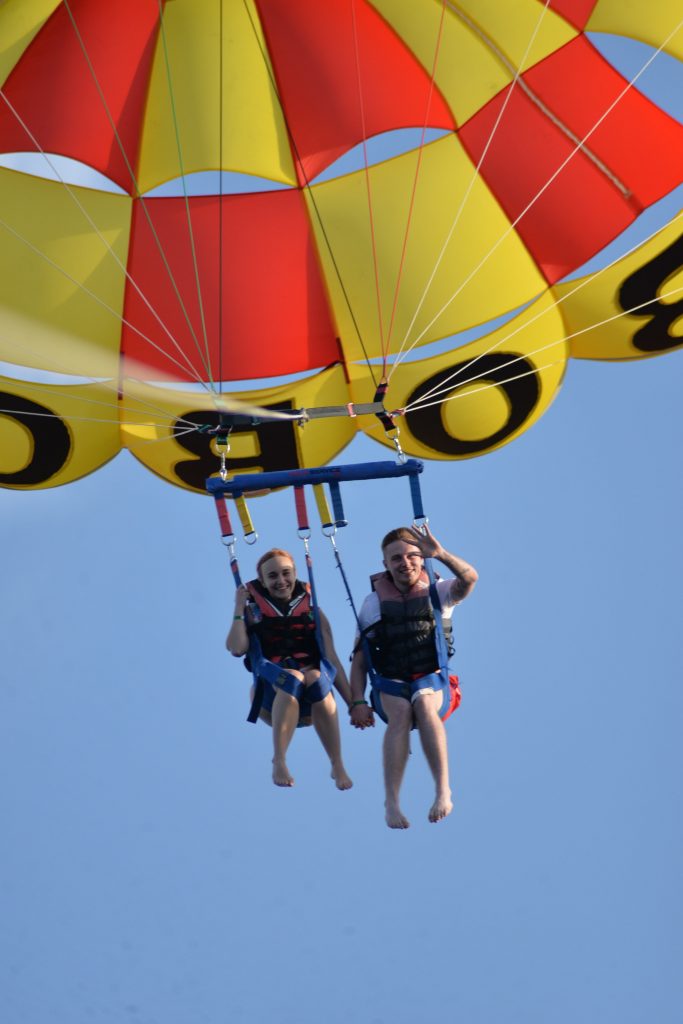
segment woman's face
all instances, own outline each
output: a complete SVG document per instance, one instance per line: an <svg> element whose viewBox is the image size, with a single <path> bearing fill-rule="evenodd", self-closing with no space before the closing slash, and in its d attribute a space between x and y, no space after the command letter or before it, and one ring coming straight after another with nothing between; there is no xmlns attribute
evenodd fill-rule
<svg viewBox="0 0 683 1024"><path fill-rule="evenodd" d="M293 562L286 556L277 555L262 564L260 571L261 581L271 598L288 603L291 599L296 580L296 572Z"/></svg>

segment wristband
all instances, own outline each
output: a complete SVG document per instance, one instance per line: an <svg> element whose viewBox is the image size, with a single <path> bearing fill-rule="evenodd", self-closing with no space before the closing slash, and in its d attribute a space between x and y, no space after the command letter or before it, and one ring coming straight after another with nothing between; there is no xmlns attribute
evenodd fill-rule
<svg viewBox="0 0 683 1024"><path fill-rule="evenodd" d="M354 707L364 705L368 706L368 702L364 699L360 700L352 701L349 707L349 711L351 711Z"/></svg>
<svg viewBox="0 0 683 1024"><path fill-rule="evenodd" d="M245 616L243 615L234 615L233 620L234 621L245 621Z"/></svg>

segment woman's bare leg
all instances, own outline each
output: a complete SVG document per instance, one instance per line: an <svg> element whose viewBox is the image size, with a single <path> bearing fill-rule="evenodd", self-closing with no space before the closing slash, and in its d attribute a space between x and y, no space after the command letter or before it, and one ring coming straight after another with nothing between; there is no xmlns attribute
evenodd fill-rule
<svg viewBox="0 0 683 1024"><path fill-rule="evenodd" d="M322 701L312 702L312 722L323 747L330 760L331 766L331 775L338 789L343 790L350 789L353 784L351 779L348 775L342 760L340 731L336 701L332 692L329 692ZM319 680L318 670L304 673L304 681L307 686Z"/></svg>

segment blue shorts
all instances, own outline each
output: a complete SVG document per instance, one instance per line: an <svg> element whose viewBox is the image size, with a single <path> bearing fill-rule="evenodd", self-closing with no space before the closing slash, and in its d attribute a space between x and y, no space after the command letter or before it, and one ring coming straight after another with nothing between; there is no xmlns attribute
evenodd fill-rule
<svg viewBox="0 0 683 1024"><path fill-rule="evenodd" d="M272 708L277 688L264 680L263 683L263 696L259 715L267 711L268 717L266 720L270 726L271 722ZM304 697L298 698L299 708L299 720L297 724L297 728L309 726L312 724L312 702Z"/></svg>

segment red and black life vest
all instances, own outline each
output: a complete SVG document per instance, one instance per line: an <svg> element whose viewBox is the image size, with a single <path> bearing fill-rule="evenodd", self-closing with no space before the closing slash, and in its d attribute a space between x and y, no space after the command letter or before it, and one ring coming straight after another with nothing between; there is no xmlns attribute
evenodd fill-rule
<svg viewBox="0 0 683 1024"><path fill-rule="evenodd" d="M291 600L285 611L272 601L266 589L258 579L246 583L250 598L247 617L247 628L258 636L264 658L277 664L292 658L298 665L319 667L320 658L309 585L299 580L296 581Z"/></svg>
<svg viewBox="0 0 683 1024"><path fill-rule="evenodd" d="M440 670L434 637L435 629L435 617L429 590L429 577L423 569L419 580L404 594L395 586L388 571L371 576L371 584L379 599L381 618L365 630L373 669L385 678L409 681ZM450 655L450 624L447 620L443 624Z"/></svg>

